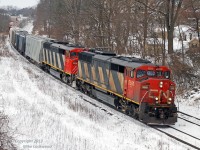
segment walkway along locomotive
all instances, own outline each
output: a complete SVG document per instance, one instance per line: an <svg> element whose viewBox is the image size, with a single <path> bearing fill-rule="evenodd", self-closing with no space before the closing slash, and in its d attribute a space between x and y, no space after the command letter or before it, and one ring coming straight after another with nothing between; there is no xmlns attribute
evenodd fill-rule
<svg viewBox="0 0 200 150"><path fill-rule="evenodd" d="M14 47L26 57L38 65L43 69L60 78L69 85L76 85L76 88L91 96L101 100L108 104L113 106L131 116L136 118L145 123L150 124L162 124L167 125L177 123L177 109L174 102L175 96L175 84L171 80L171 71L165 66L157 66L146 60L133 57L118 56L114 53L104 51L97 49L88 50L83 47L67 44L69 43L58 42L55 40L46 38L39 36L30 35L18 29L11 28L9 36L11 43ZM24 48L23 53L22 53L18 46L19 45Z"/></svg>

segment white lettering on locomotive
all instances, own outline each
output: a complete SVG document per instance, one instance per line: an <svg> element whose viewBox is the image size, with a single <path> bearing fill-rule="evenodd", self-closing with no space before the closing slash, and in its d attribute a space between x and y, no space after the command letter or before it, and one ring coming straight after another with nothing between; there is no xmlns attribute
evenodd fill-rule
<svg viewBox="0 0 200 150"><path fill-rule="evenodd" d="M150 89L149 92L149 98L154 98L158 97L159 101L163 95L164 97L164 98L168 99L170 95L170 91L168 90L165 92L161 90L160 91L157 89Z"/></svg>

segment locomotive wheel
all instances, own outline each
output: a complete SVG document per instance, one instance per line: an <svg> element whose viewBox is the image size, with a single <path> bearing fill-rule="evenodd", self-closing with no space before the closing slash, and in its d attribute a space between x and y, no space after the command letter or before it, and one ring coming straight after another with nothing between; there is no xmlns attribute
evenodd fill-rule
<svg viewBox="0 0 200 150"><path fill-rule="evenodd" d="M44 70L46 71L44 72L50 73L50 67L46 65Z"/></svg>
<svg viewBox="0 0 200 150"><path fill-rule="evenodd" d="M129 105L127 109L125 111L126 114L132 117L137 118L136 108L134 104L130 104L132 105Z"/></svg>
<svg viewBox="0 0 200 150"><path fill-rule="evenodd" d="M87 89L85 84L83 85L82 86L83 93L87 94Z"/></svg>
<svg viewBox="0 0 200 150"><path fill-rule="evenodd" d="M62 74L62 81L68 84L68 77L64 74Z"/></svg>
<svg viewBox="0 0 200 150"><path fill-rule="evenodd" d="M86 86L87 90L87 94L91 97L93 97L92 90L92 86L88 85Z"/></svg>
<svg viewBox="0 0 200 150"><path fill-rule="evenodd" d="M133 117L137 116L136 115L135 110L135 106L132 104L130 107L130 115Z"/></svg>
<svg viewBox="0 0 200 150"><path fill-rule="evenodd" d="M121 108L121 104L120 106L119 99L117 97L114 101L115 108L116 107L119 111Z"/></svg>

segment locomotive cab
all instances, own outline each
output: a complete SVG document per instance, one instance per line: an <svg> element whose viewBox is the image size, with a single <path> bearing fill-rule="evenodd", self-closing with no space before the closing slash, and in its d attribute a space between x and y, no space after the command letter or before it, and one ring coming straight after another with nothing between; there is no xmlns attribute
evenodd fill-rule
<svg viewBox="0 0 200 150"><path fill-rule="evenodd" d="M64 71L69 74L73 74L73 75L77 74L78 62L78 58L79 60L78 54L83 51L84 51L83 48L73 48L73 49L69 51L65 51L65 66L68 66L64 68Z"/></svg>
<svg viewBox="0 0 200 150"><path fill-rule="evenodd" d="M174 103L175 93L175 84L170 79L170 75L171 75L170 71L167 67L163 66L151 66L147 65L149 66L142 66L135 69L127 69L126 73L127 75L126 80L124 80L128 83L126 84L127 88L127 97L136 101L139 103L139 112L138 110L139 119L146 123L151 124L175 124L176 121L177 123L177 109Z"/></svg>

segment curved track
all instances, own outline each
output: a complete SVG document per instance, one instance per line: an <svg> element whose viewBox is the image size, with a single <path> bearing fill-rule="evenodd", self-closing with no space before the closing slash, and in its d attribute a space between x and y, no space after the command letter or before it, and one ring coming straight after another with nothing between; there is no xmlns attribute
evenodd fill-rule
<svg viewBox="0 0 200 150"><path fill-rule="evenodd" d="M190 123L195 125L200 126L200 118L198 118L194 116L187 114L183 112L178 111L178 112L180 115L179 114L178 118L186 121Z"/></svg>
<svg viewBox="0 0 200 150"><path fill-rule="evenodd" d="M181 142L195 149L196 149L200 150L200 118L198 118L196 117L183 112L180 112L179 110L178 114L179 114L178 118L179 120L177 124L173 126L166 126L162 127L158 126L154 126L153 128Z"/></svg>
<svg viewBox="0 0 200 150"><path fill-rule="evenodd" d="M178 137L173 135L166 131L164 131L160 129L157 127L153 127L155 130L159 131L172 138L176 140L189 146L195 149L200 150L200 148L199 147L192 144L186 141L181 139L182 138L178 138ZM177 130L176 128L175 130ZM168 127L169 127L169 126L168 125Z"/></svg>

